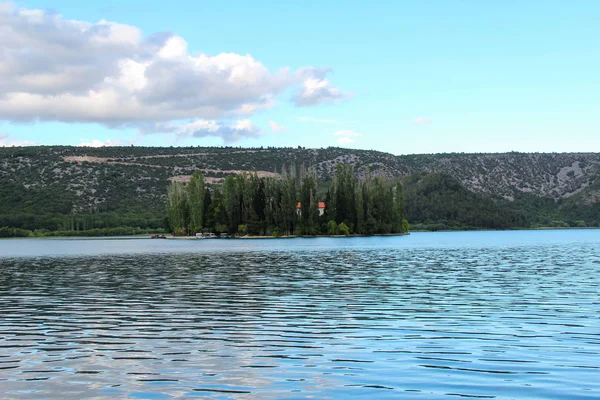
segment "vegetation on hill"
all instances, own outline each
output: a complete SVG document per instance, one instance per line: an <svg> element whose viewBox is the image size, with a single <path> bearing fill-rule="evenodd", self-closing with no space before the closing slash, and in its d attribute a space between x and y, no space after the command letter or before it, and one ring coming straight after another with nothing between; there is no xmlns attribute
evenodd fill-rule
<svg viewBox="0 0 600 400"><path fill-rule="evenodd" d="M414 227L423 229L518 228L553 226L598 226L600 222L600 153L565 153L557 154L515 153L493 154L435 154L396 156L375 151L336 148L316 149L294 148L176 147L110 147L94 148L58 146L0 148L0 226L46 234L50 232L74 232L128 228L152 231L163 228L167 187L173 182L188 182L195 170L202 171L207 186L223 184L226 178L243 172L256 173L259 178L278 178L283 170L298 169L304 164L309 172L316 174L318 200L324 201L338 164L352 165L357 179L365 179L368 175L392 180L403 179L406 202L406 218Z"/></svg>
<svg viewBox="0 0 600 400"><path fill-rule="evenodd" d="M506 208L489 197L474 193L467 190L454 179L447 175L434 173L426 174L413 174L404 180L406 191L406 212L414 229L428 230L485 228L490 229L506 229L527 226L527 221L522 214Z"/></svg>

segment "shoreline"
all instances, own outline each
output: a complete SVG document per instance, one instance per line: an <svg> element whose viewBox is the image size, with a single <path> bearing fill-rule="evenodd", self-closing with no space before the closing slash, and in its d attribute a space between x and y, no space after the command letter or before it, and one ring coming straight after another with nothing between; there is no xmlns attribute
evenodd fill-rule
<svg viewBox="0 0 600 400"><path fill-rule="evenodd" d="M538 227L536 228L489 229L451 229L429 230L412 230L407 233L363 235L364 234L341 235L292 235L275 237L273 236L253 236L229 237L226 239L241 239L245 240L258 239L283 239L306 238L306 239L323 237L330 238L369 237L402 236L407 236L412 233L459 232L493 232L530 231L568 230L600 230L600 227ZM151 239L149 234L137 234L135 235L95 236L53 236L55 235L41 236L11 237L0 237L0 240L29 239L47 239L51 240L72 239L105 240L114 240L119 239L123 240L130 239ZM205 240L199 239L194 236L177 236L167 235L166 240Z"/></svg>
<svg viewBox="0 0 600 400"><path fill-rule="evenodd" d="M242 236L230 236L225 239L244 240L259 239L285 239L304 238L308 239L313 238L319 238L323 237L332 238L364 237L373 237L396 236L406 236L410 235L410 232L406 233L386 234L363 235L361 234L343 235L294 235L280 236L276 237L274 236L260 235L252 236L248 235ZM167 236L168 241L172 239L179 240L210 240L215 238L208 239L206 238L201 239L194 236Z"/></svg>
<svg viewBox="0 0 600 400"><path fill-rule="evenodd" d="M423 230L415 229L410 232L421 232L419 233L428 232L499 232L504 231L508 232L513 231L528 231L551 230L596 230L600 229L600 227L537 227L535 228L531 227L529 228L525 227L523 228L497 229L488 229L484 228L478 229L450 229L428 230Z"/></svg>

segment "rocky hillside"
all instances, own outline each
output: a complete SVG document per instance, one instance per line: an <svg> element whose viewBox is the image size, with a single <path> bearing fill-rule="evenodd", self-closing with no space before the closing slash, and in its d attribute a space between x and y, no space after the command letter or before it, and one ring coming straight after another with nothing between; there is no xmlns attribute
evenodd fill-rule
<svg viewBox="0 0 600 400"><path fill-rule="evenodd" d="M528 193L538 196L556 199L567 198L583 191L594 184L600 173L600 153L553 153L549 154L533 153L504 153L500 154L446 154L399 156L400 174L406 175L418 172L435 172L448 174L456 179L469 189L477 193L499 196L512 200L520 193Z"/></svg>
<svg viewBox="0 0 600 400"><path fill-rule="evenodd" d="M0 148L0 214L7 214L16 208L27 213L49 212L65 214L114 211L144 210L158 213L164 210L164 197L169 180L187 180L194 170L201 169L210 182L219 182L225 175L245 171L256 171L263 176L271 176L290 166L315 168L322 183L330 178L338 163L352 163L358 176L368 172L392 178L402 178L418 174L436 173L445 175L458 182L467 191L503 201L513 202L525 196L546 199L572 207L592 207L600 203L600 153L570 153L434 154L397 156L381 152L338 148L316 149L292 148L162 147L115 147L93 148L58 146ZM40 202L46 202L44 209L40 209Z"/></svg>

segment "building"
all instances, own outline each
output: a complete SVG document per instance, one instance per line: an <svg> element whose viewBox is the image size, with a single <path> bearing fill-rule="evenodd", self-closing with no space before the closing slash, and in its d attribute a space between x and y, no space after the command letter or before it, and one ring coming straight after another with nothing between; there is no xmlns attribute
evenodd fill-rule
<svg viewBox="0 0 600 400"><path fill-rule="evenodd" d="M326 206L326 203L324 202L318 202L318 206L319 216L321 216L324 214ZM301 216L301 206L302 208L301 202L298 202L296 206L297 211L297 215Z"/></svg>
<svg viewBox="0 0 600 400"><path fill-rule="evenodd" d="M322 216L324 214L326 205L325 202L318 202L319 217L320 216Z"/></svg>

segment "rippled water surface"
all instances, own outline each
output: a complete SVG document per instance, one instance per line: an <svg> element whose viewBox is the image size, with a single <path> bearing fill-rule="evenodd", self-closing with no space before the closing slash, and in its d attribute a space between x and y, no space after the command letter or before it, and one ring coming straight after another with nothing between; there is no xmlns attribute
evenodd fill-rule
<svg viewBox="0 0 600 400"><path fill-rule="evenodd" d="M187 396L242 399L269 398L395 398L600 399L600 230L565 231L438 233L415 233L409 237L265 240L0 240L0 398L139 398L158 399Z"/></svg>

